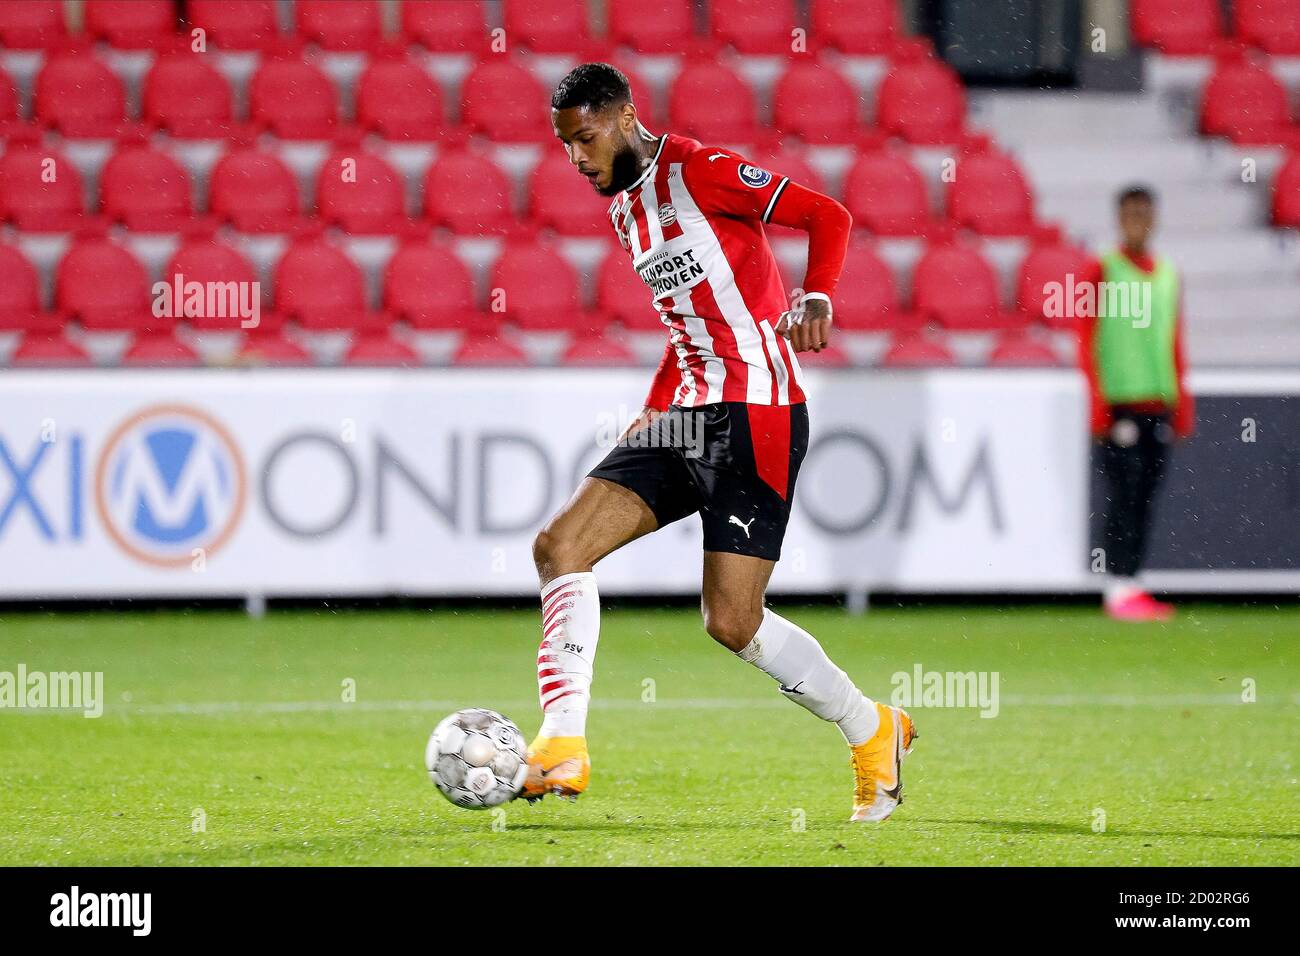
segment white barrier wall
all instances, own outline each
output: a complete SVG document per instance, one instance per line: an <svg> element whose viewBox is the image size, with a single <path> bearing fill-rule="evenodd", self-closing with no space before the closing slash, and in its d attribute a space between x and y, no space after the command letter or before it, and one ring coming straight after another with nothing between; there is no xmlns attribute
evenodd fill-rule
<svg viewBox="0 0 1300 956"><path fill-rule="evenodd" d="M135 596L532 594L537 586L530 554L532 536L603 453L600 445L637 410L647 384L647 370L337 370L6 372L0 375L0 598ZM1072 590L1086 585L1087 449L1083 387L1075 373L1052 371L809 372L811 438L774 591L911 590ZM699 520L692 517L633 544L599 565L603 593L697 592L701 565Z"/></svg>

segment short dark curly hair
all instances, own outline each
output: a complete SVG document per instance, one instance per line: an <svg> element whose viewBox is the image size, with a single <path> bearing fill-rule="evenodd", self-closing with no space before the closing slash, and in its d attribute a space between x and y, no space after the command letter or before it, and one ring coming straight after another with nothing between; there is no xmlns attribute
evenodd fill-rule
<svg viewBox="0 0 1300 956"><path fill-rule="evenodd" d="M564 77L556 88L551 99L551 108L558 110L579 107L586 108L593 112L599 112L611 105L631 102L630 84L626 76L616 68L604 62L592 62L578 65Z"/></svg>
<svg viewBox="0 0 1300 956"><path fill-rule="evenodd" d="M1155 204L1155 193L1151 188L1143 184L1132 184L1121 190L1117 196L1117 206L1121 207L1131 201L1141 201L1153 205Z"/></svg>

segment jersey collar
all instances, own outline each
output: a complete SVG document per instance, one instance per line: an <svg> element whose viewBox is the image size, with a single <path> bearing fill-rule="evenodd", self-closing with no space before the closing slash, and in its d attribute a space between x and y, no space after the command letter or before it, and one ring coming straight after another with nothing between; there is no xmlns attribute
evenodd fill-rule
<svg viewBox="0 0 1300 956"><path fill-rule="evenodd" d="M635 182L628 187L624 192L630 194L644 183L645 181L655 169L666 144L668 136L668 134L663 134L659 140L659 144L650 164L645 169Z"/></svg>

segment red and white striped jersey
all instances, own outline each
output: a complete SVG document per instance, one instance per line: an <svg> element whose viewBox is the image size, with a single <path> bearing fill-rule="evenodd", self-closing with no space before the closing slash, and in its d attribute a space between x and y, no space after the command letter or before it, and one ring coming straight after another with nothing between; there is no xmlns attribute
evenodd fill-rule
<svg viewBox="0 0 1300 956"><path fill-rule="evenodd" d="M670 134L662 136L654 159L633 185L616 197L609 210L611 222L636 271L649 288L654 305L669 333L682 377L671 403L689 408L728 400L763 405L795 404L805 401L799 364L789 342L773 330L781 314L789 308L777 264L763 229L789 181L749 163L729 149L706 147L690 138Z"/></svg>

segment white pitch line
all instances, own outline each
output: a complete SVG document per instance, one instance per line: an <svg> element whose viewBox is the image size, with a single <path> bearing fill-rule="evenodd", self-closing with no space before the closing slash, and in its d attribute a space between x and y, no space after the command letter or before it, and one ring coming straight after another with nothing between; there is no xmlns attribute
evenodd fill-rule
<svg viewBox="0 0 1300 956"><path fill-rule="evenodd" d="M471 705L463 700L365 700L352 703L337 701L231 701L155 704L122 707L106 704L106 713L126 715L191 715L206 716L256 714L283 714L360 711L369 712L448 712ZM1071 694L1055 695L1000 695L999 707L1054 707L1113 706L1123 707L1256 706L1300 706L1300 692L1246 705L1234 694L1104 695ZM593 699L591 707L600 710L630 710L650 707L674 710L742 710L785 707L787 703L778 697L767 699L721 698L667 698L649 703L634 699ZM522 712L536 706L536 700L495 702L501 709ZM925 710L921 705L911 705L910 709ZM928 709L979 709L968 707Z"/></svg>

